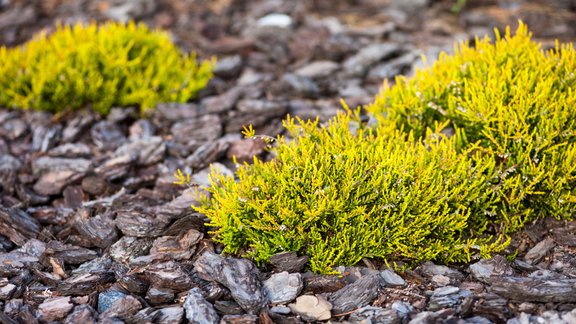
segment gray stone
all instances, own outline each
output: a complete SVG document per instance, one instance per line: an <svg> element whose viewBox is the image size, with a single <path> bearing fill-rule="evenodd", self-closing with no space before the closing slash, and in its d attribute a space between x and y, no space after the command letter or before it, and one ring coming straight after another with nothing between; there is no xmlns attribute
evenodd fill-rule
<svg viewBox="0 0 576 324"><path fill-rule="evenodd" d="M321 296L311 295L304 295L298 297L295 303L289 304L288 307L296 314L300 315L301 318L306 321L320 321L327 320L331 318L331 312L332 306L325 298Z"/></svg>
<svg viewBox="0 0 576 324"><path fill-rule="evenodd" d="M576 308L572 310L572 311L564 313L562 316L562 320L566 322L567 323L576 323Z"/></svg>
<svg viewBox="0 0 576 324"><path fill-rule="evenodd" d="M414 308L410 303L401 301L396 301L392 304L391 309L395 310L402 319L406 319L414 310Z"/></svg>
<svg viewBox="0 0 576 324"><path fill-rule="evenodd" d="M33 175L40 175L44 173L58 171L71 171L74 173L82 173L87 172L91 167L92 163L89 159L75 158L63 158L43 156L33 160L31 164Z"/></svg>
<svg viewBox="0 0 576 324"><path fill-rule="evenodd" d="M349 321L356 323L358 323L364 320L369 320L369 323L393 324L397 324L401 323L401 319L395 310L371 306L365 306L360 308L350 315Z"/></svg>
<svg viewBox="0 0 576 324"><path fill-rule="evenodd" d="M354 55L346 60L343 64L344 69L349 75L362 77L367 72L369 68L373 66L377 63L395 54L402 49L398 44L378 43L380 44L372 44L363 48Z"/></svg>
<svg viewBox="0 0 576 324"><path fill-rule="evenodd" d="M306 97L310 97L314 98L314 97L318 96L320 90L315 82L310 78L301 76L294 74L284 74L284 80L291 88L295 95Z"/></svg>
<svg viewBox="0 0 576 324"><path fill-rule="evenodd" d="M8 301L6 301L4 308L4 313L9 316L14 317L17 315L20 309L24 304L23 299L12 299Z"/></svg>
<svg viewBox="0 0 576 324"><path fill-rule="evenodd" d="M446 286L450 284L450 278L446 276L442 275L433 275L431 279L433 283L437 285L438 286Z"/></svg>
<svg viewBox="0 0 576 324"><path fill-rule="evenodd" d="M340 67L338 63L331 61L316 61L308 64L296 70L294 73L299 76L306 77L314 79L324 78L332 76Z"/></svg>
<svg viewBox="0 0 576 324"><path fill-rule="evenodd" d="M288 272L284 271L284 272L273 274L270 278L263 282L263 288L271 304L282 304L290 302L296 298L303 289L303 282L300 273L289 274Z"/></svg>
<svg viewBox="0 0 576 324"><path fill-rule="evenodd" d="M291 309L287 306L278 305L270 308L270 312L278 314L287 315L291 313Z"/></svg>
<svg viewBox="0 0 576 324"><path fill-rule="evenodd" d="M110 291L105 291L100 293L98 296L98 313L102 313L106 311L111 307L113 303L122 298L126 297L127 295L121 292L113 290L108 290Z"/></svg>
<svg viewBox="0 0 576 324"><path fill-rule="evenodd" d="M393 271L388 269L386 269L382 271L381 270L380 275L383 281L383 285L389 287L402 287L406 285L406 284L405 280Z"/></svg>
<svg viewBox="0 0 576 324"><path fill-rule="evenodd" d="M435 275L439 275L446 276L453 279L460 281L460 280L464 279L464 275L457 270L448 267L443 265L437 265L429 261L422 263L418 268L418 271L427 277L431 277Z"/></svg>
<svg viewBox="0 0 576 324"><path fill-rule="evenodd" d="M256 84L265 79L265 75L261 73L256 72L251 69L245 69L244 71L238 80L238 85L245 86Z"/></svg>
<svg viewBox="0 0 576 324"><path fill-rule="evenodd" d="M477 262L469 266L470 271L474 277L478 280L487 283L489 283L491 276L508 276L513 275L514 272L504 257L500 255L497 255L490 259L484 259Z"/></svg>
<svg viewBox="0 0 576 324"><path fill-rule="evenodd" d="M442 287L435 290L434 291L432 296L435 297L444 296L457 293L461 290L457 287L451 286L445 286L447 287Z"/></svg>
<svg viewBox="0 0 576 324"><path fill-rule="evenodd" d="M286 14L272 13L258 19L257 24L258 27L268 27L283 28L288 28L292 26L293 22L292 18Z"/></svg>
<svg viewBox="0 0 576 324"><path fill-rule="evenodd" d="M10 171L17 172L22 166L22 162L21 164L20 160L13 156L8 154L0 154L0 172L5 171Z"/></svg>
<svg viewBox="0 0 576 324"><path fill-rule="evenodd" d="M0 279L0 300L5 301L10 299L17 288L16 285L10 283L4 278L3 277L1 281Z"/></svg>
<svg viewBox="0 0 576 324"><path fill-rule="evenodd" d="M213 323L215 324L219 323L219 317L213 307L211 303L205 300L202 294L202 291L198 288L193 288L188 291L186 299L183 306L186 314L186 318L192 323L205 324Z"/></svg>
<svg viewBox="0 0 576 324"><path fill-rule="evenodd" d="M28 130L28 126L23 120L19 119L11 119L0 124L0 137L3 136L10 140L14 140L26 134Z"/></svg>
<svg viewBox="0 0 576 324"><path fill-rule="evenodd" d="M215 67L213 72L217 76L225 78L237 76L240 72L242 68L242 59L240 55L233 55L235 56L230 56L218 59Z"/></svg>

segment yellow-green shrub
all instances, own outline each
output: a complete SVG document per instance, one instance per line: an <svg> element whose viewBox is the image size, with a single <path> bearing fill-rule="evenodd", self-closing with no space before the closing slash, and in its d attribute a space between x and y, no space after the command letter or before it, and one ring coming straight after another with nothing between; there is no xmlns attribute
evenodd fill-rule
<svg viewBox="0 0 576 324"><path fill-rule="evenodd" d="M295 123L289 118L284 125L296 139L290 142L280 137L276 152L276 160L269 162L254 161L253 165L241 167L237 172L238 181L221 175L214 175L211 200L206 199L198 210L211 218L210 225L215 227L216 240L225 244L225 251L232 253L242 252L258 261L267 261L275 252L294 251L309 254L311 270L329 274L332 266L356 263L364 257L374 257L394 259L464 261L481 248L483 253L495 250L498 246L489 244L490 238L470 238L469 219L475 213L489 208L493 194L484 189L495 166L493 162L478 156L478 160L457 154L451 141L428 140L425 144L415 142L412 134L407 137L399 132L381 134L370 128L361 127L357 117L351 114L341 114L327 126L319 128L316 122ZM355 125L355 131L349 131L349 125Z"/></svg>
<svg viewBox="0 0 576 324"><path fill-rule="evenodd" d="M496 39L494 44L487 39L477 40L474 48L461 44L453 56L443 55L429 70L419 71L413 79L397 78L395 86L385 89L370 108L370 112L391 129L401 129L406 132L413 131L417 137L424 135L426 129L438 122L446 123L457 131L455 137L459 150L467 150L489 157L497 162L499 179L488 188L498 193L497 213L490 218L476 217L472 220L478 227L495 226L494 230L506 233L518 230L527 222L539 217L550 215L560 218L571 218L575 207L576 161L576 53L571 44L558 45L553 50L542 51L539 43L533 42L526 26L520 22L516 34L512 36L508 27L504 38L496 31Z"/></svg>
<svg viewBox="0 0 576 324"><path fill-rule="evenodd" d="M112 106L122 106L139 105L142 111L153 107L160 102L186 102L207 84L212 75L213 62L198 63L194 54L184 54L172 42L165 32L157 30L151 30L143 24L131 24L108 23L98 26L94 24L67 26L58 26L56 31L48 36L43 32L19 48L0 48L0 106L11 108L33 109L55 112L71 110L90 104L95 111L106 115Z"/></svg>
<svg viewBox="0 0 576 324"><path fill-rule="evenodd" d="M575 128L576 116L574 87L575 53L568 44L545 53L531 40L525 25L520 24L515 37L507 30L505 38L477 40L474 48L461 44L453 57L444 55L428 70L418 71L413 79L398 78L395 85L384 89L368 111L377 122L363 125L355 113L342 114L321 128L317 123L286 121L285 125L293 138L292 142L279 137L274 161L241 166L237 172L237 180L214 173L210 199L206 198L197 210L210 217L216 240L224 244L226 252L243 254L263 262L276 252L293 251L310 256L311 270L328 273L336 265L353 264L365 257L419 261L435 259L447 262L468 261L472 255L485 256L501 249L507 244L506 235L519 229L528 221L546 215L570 219L574 208ZM454 135L448 138L442 132L452 127Z"/></svg>

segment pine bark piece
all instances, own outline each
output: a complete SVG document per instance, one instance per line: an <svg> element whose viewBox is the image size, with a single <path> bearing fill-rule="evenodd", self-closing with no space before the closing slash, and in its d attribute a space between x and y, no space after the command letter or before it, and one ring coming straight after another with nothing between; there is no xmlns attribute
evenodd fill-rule
<svg viewBox="0 0 576 324"><path fill-rule="evenodd" d="M169 224L171 219L163 214L158 214L155 207L139 207L136 206L117 211L117 216L115 220L116 225L124 235L136 237L156 237L161 235L164 230Z"/></svg>
<svg viewBox="0 0 576 324"><path fill-rule="evenodd" d="M184 316L184 308L177 306L168 306L170 307L159 308L148 307L141 310L136 314L130 318L128 318L126 322L135 323L156 323L175 324L179 324L183 322Z"/></svg>
<svg viewBox="0 0 576 324"><path fill-rule="evenodd" d="M18 246L22 246L29 239L37 237L41 227L40 223L35 219L25 212L21 210L13 208L7 208L0 206L0 233L8 238Z"/></svg>
<svg viewBox="0 0 576 324"><path fill-rule="evenodd" d="M157 288L153 287L148 290L148 291L146 295L146 298L148 302L152 305L157 305L166 304L170 303L174 301L174 295L175 297L173 290L164 288Z"/></svg>
<svg viewBox="0 0 576 324"><path fill-rule="evenodd" d="M371 323L376 323L399 324L402 322L396 311L392 309L386 309L378 307L370 306L366 306L357 310L357 311L350 315L349 321L354 322L360 322L368 320Z"/></svg>
<svg viewBox="0 0 576 324"><path fill-rule="evenodd" d="M537 244L527 252L524 258L527 262L533 265L539 262L556 244L552 238L546 238Z"/></svg>
<svg viewBox="0 0 576 324"><path fill-rule="evenodd" d="M102 271L101 272L91 273L86 273L75 275L67 279L59 285L56 290L62 295L73 296L84 296L94 292L94 291L98 291L98 287L101 287L108 283L112 282L114 280L114 276L112 272Z"/></svg>
<svg viewBox="0 0 576 324"><path fill-rule="evenodd" d="M100 314L100 320L105 319L112 318L116 317L121 319L125 319L137 313L142 307L142 303L136 298L130 295L127 295L117 300L104 312Z"/></svg>
<svg viewBox="0 0 576 324"><path fill-rule="evenodd" d="M229 289L234 300L249 314L257 314L268 302L263 289L261 281L259 279L260 272L253 263L246 259L228 258L224 258L207 250L194 264L195 268L199 275L205 280L216 281L224 285Z"/></svg>
<svg viewBox="0 0 576 324"><path fill-rule="evenodd" d="M555 241L563 245L571 247L576 247L576 221L569 221L563 226L551 229L550 232Z"/></svg>
<svg viewBox="0 0 576 324"><path fill-rule="evenodd" d="M82 323L87 324L97 324L96 318L97 316L95 310L89 305L85 304L83 305L79 305L74 308L73 312L69 314L66 318L64 322L66 324Z"/></svg>
<svg viewBox="0 0 576 324"><path fill-rule="evenodd" d="M153 287L160 288L167 288L179 292L192 288L193 282L188 272L183 268L181 264L171 261L163 263L153 264L144 270L144 275Z"/></svg>
<svg viewBox="0 0 576 324"><path fill-rule="evenodd" d="M48 299L38 306L38 315L41 320L45 322L50 322L62 319L72 310L74 306L71 301L71 297L57 297L55 298L50 298Z"/></svg>
<svg viewBox="0 0 576 324"><path fill-rule="evenodd" d="M338 314L345 313L369 304L378 296L378 292L381 284L381 278L379 273L375 274L367 275L359 279L355 282L339 290L331 295L329 299L333 306L333 313Z"/></svg>
<svg viewBox="0 0 576 324"><path fill-rule="evenodd" d="M290 273L295 272L299 272L303 269L306 264L308 260L308 256L299 256L293 252L284 252L276 254L270 258L270 262L274 267L276 272L280 272L285 271Z"/></svg>
<svg viewBox="0 0 576 324"><path fill-rule="evenodd" d="M61 243L60 241L51 241L46 245L46 249L44 252L43 257L49 257L51 256L55 258L63 261L69 264L81 264L88 261L95 259L99 255L94 251L81 247L68 244Z"/></svg>
<svg viewBox="0 0 576 324"><path fill-rule="evenodd" d="M321 275L317 274L305 273L303 275L304 287L303 294L311 293L316 294L335 292L345 287L347 285L345 278L332 275Z"/></svg>
<svg viewBox="0 0 576 324"><path fill-rule="evenodd" d="M82 208L75 213L74 220L74 227L78 233L88 238L93 245L102 248L106 248L110 246L118 240L118 234L112 219L105 218L98 215L91 217L90 210L86 208Z"/></svg>
<svg viewBox="0 0 576 324"><path fill-rule="evenodd" d="M515 300L528 302L555 303L576 303L576 279L565 279L549 280L532 278L512 277L505 277L501 278L493 278L491 289L492 292L503 297Z"/></svg>
<svg viewBox="0 0 576 324"><path fill-rule="evenodd" d="M39 262L39 257L35 256L25 253L18 251L13 251L8 253L0 253L0 276L12 277L21 273L25 269L26 269L32 265Z"/></svg>
<svg viewBox="0 0 576 324"><path fill-rule="evenodd" d="M192 323L205 323L207 324L212 323L216 324L219 323L219 317L211 304L203 297L202 292L199 288L193 288L189 290L189 291L183 306L185 310L186 314L186 318Z"/></svg>
<svg viewBox="0 0 576 324"><path fill-rule="evenodd" d="M257 324L258 322L259 317L257 315L247 314L243 314L241 315L226 315L222 317L221 324Z"/></svg>

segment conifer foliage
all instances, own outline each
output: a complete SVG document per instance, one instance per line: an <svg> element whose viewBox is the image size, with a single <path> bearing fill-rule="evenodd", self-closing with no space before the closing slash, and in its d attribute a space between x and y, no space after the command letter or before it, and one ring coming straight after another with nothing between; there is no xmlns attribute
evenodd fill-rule
<svg viewBox="0 0 576 324"><path fill-rule="evenodd" d="M161 102L185 102L194 96L200 89L204 88L212 76L213 62L207 61L198 63L194 53L186 54L180 51L165 32L158 30L151 30L143 24L130 23L126 24L108 22L102 25L92 24L69 26L59 25L51 35L40 33L32 40L17 48L0 47L0 106L11 108L32 109L54 112L73 110L90 104L96 112L106 115L112 106L139 106L143 112Z"/></svg>
<svg viewBox="0 0 576 324"><path fill-rule="evenodd" d="M212 173L212 185L198 210L208 216L217 241L224 244L225 252L244 255L261 262L282 251L293 251L310 256L309 269L321 273L332 273L335 266L354 264L366 257L386 260L464 262L502 250L509 242L508 235L520 229L529 221L546 215L569 220L575 207L576 129L576 77L576 55L571 45L557 45L554 50L543 51L538 43L532 41L526 26L520 23L515 35L508 29L502 38L497 32L495 40L477 39L473 47L463 44L457 45L455 55L442 55L432 67L417 72L413 78L396 78L394 86L386 86L368 110L373 122L361 123L358 112L346 111L325 125L288 118L284 123L290 135L278 138L273 151L276 159L266 162L257 160L238 169L235 178Z"/></svg>

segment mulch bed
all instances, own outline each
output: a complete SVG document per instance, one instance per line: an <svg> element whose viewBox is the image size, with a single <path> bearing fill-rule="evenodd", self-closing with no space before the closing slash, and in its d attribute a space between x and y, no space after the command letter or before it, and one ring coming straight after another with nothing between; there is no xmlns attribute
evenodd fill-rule
<svg viewBox="0 0 576 324"><path fill-rule="evenodd" d="M143 119L136 108L116 108L105 118L86 110L58 116L40 112L0 110L0 309L1 323L146 323L296 323L322 321L362 323L576 323L576 222L540 220L516 235L506 252L519 251L513 262L501 256L448 267L427 262L399 274L370 259L354 267L341 267L342 277L305 273L306 259L290 253L276 255L269 264L259 268L248 260L218 255L222 248L211 241L203 216L189 207L196 202L193 190L173 185L175 170L189 171L197 184L206 186L210 163L224 172L234 172L233 155L241 162L257 157L269 159L262 141L242 139L242 126L252 123L258 133L273 136L282 133L281 119L287 114L326 121L340 109L340 97L352 107L370 103L383 81L399 74L410 75L415 67L421 66L420 55L452 49L454 40L469 39L523 19L545 47L553 44L554 38L572 42L576 37L576 8L572 1L469 1L459 15L449 11L454 1L402 1L398 0L314 1L169 0L121 1L57 0L46 1L16 0L0 2L0 44L19 45L40 30L51 30L56 22L115 19L136 19L171 31L180 47L197 51L200 58L218 57L216 76L192 103L159 105L151 115Z"/></svg>

